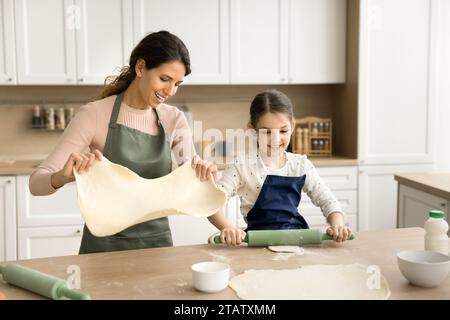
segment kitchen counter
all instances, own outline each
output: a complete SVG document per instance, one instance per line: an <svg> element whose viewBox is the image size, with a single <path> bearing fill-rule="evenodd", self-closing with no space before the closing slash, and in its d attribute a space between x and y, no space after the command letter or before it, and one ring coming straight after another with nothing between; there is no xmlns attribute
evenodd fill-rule
<svg viewBox="0 0 450 320"><path fill-rule="evenodd" d="M94 299L239 299L230 287L218 293L207 294L196 291L192 286L191 265L201 261L220 261L230 263L233 275L239 274L248 269L277 269L296 268L302 265L321 264L344 264L359 263L369 265L377 265L389 283L392 299L450 299L450 276L438 287L426 289L410 285L397 268L396 253L402 250L423 250L424 229L418 228L400 229L364 232L357 233L355 240L339 244L329 241L323 243L321 247L307 247L303 256L275 253L265 248L233 247L205 245L165 248L161 248L72 256L18 261L19 264L62 278L68 278L67 268L72 265L80 266L81 273L81 290L91 295ZM4 293L8 299L41 299L42 297L7 284L0 280L0 292Z"/></svg>
<svg viewBox="0 0 450 320"><path fill-rule="evenodd" d="M32 172L43 160L0 160L0 175L30 175Z"/></svg>
<svg viewBox="0 0 450 320"><path fill-rule="evenodd" d="M31 159L29 160L0 160L0 175L30 175L36 166L42 163L43 159ZM318 167L326 167L349 166L357 166L357 159L352 159L340 157L332 157L330 158L310 158L314 165ZM225 165L218 165L219 170L223 170L225 167Z"/></svg>
<svg viewBox="0 0 450 320"><path fill-rule="evenodd" d="M403 174L395 175L395 179L401 184L411 187L430 194L449 200L450 200L450 173L425 173L421 174Z"/></svg>

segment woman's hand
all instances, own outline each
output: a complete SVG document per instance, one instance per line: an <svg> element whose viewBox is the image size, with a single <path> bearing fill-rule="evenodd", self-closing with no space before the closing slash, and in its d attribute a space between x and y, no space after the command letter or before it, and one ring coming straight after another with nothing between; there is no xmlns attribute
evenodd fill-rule
<svg viewBox="0 0 450 320"><path fill-rule="evenodd" d="M73 172L74 169L80 174L88 170L93 164L95 160L102 160L103 155L99 150L95 150L91 153L84 154L77 152L71 154L65 164L63 168L59 171L53 174L51 178L51 183L54 188L59 188L66 184L66 183L74 181L75 179Z"/></svg>
<svg viewBox="0 0 450 320"><path fill-rule="evenodd" d="M210 175L212 174L214 179L216 179L217 169L217 165L214 163L209 162L205 160L203 160L197 155L192 158L192 160L191 164L193 169L195 169L197 178L198 178L202 181L206 181L208 180Z"/></svg>
<svg viewBox="0 0 450 320"><path fill-rule="evenodd" d="M333 212L328 215L327 220L330 225L330 226L326 231L327 234L333 237L334 242L342 242L346 240L350 237L352 233L351 229L347 227L344 223L343 213L335 211L337 212Z"/></svg>
<svg viewBox="0 0 450 320"><path fill-rule="evenodd" d="M242 229L236 228L223 228L220 235L221 241L224 245L225 244L233 246L240 245L244 239L246 235L246 234Z"/></svg>

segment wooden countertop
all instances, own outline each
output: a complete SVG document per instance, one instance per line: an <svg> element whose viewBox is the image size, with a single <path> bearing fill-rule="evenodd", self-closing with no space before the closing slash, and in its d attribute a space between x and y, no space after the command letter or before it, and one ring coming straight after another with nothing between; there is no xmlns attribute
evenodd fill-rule
<svg viewBox="0 0 450 320"><path fill-rule="evenodd" d="M0 176L3 175L30 175L35 168L35 167L39 165L43 160L17 160L19 161L11 160L0 160Z"/></svg>
<svg viewBox="0 0 450 320"><path fill-rule="evenodd" d="M201 261L220 261L229 263L233 274L239 274L248 269L281 269L296 268L302 265L321 264L345 264L358 263L378 266L388 282L392 293L390 299L450 299L450 276L438 287L426 289L410 285L397 268L396 253L403 250L423 250L424 229L418 228L409 228L358 233L356 239L340 244L329 241L323 243L321 247L305 247L306 254L299 256L272 252L265 248L233 247L202 245L167 248L161 248L50 258L18 261L18 263L61 278L68 278L67 267L71 265L79 265L81 272L81 290L91 295L94 299L239 299L230 287L218 293L209 294L196 291L192 286L191 265ZM0 292L4 293L8 299L41 299L40 296L9 285L0 280Z"/></svg>
<svg viewBox="0 0 450 320"><path fill-rule="evenodd" d="M36 166L37 166L44 160L40 159L35 160L31 159L32 160L0 160L0 175L30 175ZM348 166L355 166L358 164L357 159L352 159L340 157L332 157L330 158L310 158L314 165L318 167L325 167ZM224 169L226 165L218 165L219 170Z"/></svg>
<svg viewBox="0 0 450 320"><path fill-rule="evenodd" d="M395 179L401 184L423 191L445 199L450 200L450 173L424 173L422 174L401 174L395 175Z"/></svg>

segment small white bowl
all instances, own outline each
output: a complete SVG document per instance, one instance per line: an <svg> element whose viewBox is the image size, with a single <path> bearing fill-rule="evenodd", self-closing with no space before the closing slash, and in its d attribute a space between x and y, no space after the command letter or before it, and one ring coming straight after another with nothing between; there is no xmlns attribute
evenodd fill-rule
<svg viewBox="0 0 450 320"><path fill-rule="evenodd" d="M402 251L397 254L398 267L405 278L412 284L423 287L435 287L445 280L450 270L450 257L441 253L430 251Z"/></svg>
<svg viewBox="0 0 450 320"><path fill-rule="evenodd" d="M195 264L191 266L192 271L193 281L194 286L197 290L209 293L218 292L226 288L229 282L230 268L229 264L218 262L201 262Z"/></svg>

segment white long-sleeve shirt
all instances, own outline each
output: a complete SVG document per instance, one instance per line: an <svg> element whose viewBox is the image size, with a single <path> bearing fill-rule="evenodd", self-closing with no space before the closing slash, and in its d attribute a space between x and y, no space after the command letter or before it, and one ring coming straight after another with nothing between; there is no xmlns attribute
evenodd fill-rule
<svg viewBox="0 0 450 320"><path fill-rule="evenodd" d="M318 174L314 166L307 156L286 152L287 160L285 164L282 168L276 169L266 167L259 155L257 155L256 161L248 161L248 159L242 156L236 157L233 163L227 166L222 176L217 183L218 187L222 189L229 197L235 196L236 194L240 197L241 205L241 213L245 217L254 205L258 197L267 175L273 175L297 177L306 175L305 183L302 190L306 193L311 200L313 204L321 208L323 214L326 218L330 213L337 211L344 214L337 200ZM299 211L301 215L301 206Z"/></svg>

